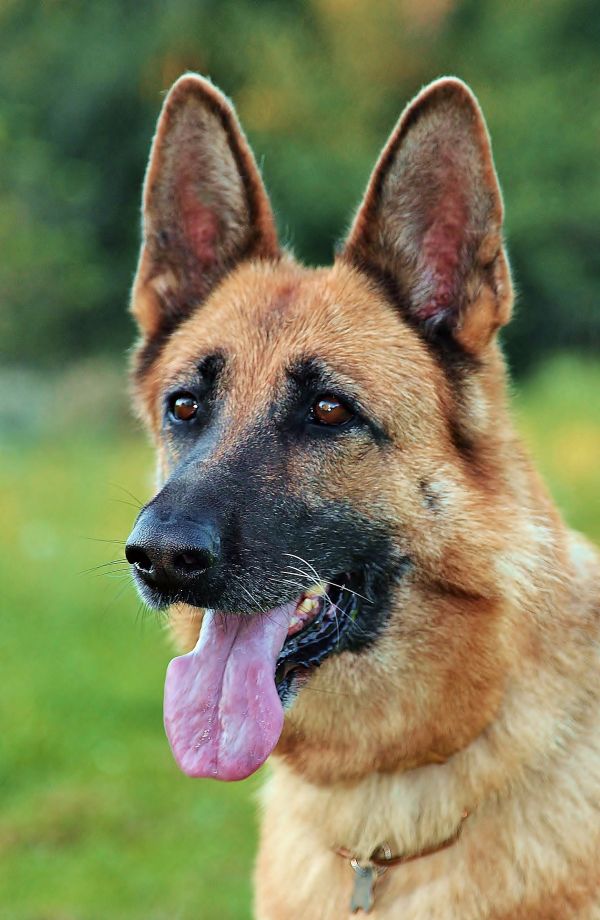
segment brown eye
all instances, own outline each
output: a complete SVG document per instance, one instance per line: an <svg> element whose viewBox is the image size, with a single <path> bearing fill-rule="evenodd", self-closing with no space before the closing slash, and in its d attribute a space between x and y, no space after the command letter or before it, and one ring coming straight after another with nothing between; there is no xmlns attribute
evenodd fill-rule
<svg viewBox="0 0 600 920"><path fill-rule="evenodd" d="M188 393L177 396L173 401L171 407L171 413L177 420L184 421L190 421L196 416L199 406L198 402L194 396Z"/></svg>
<svg viewBox="0 0 600 920"><path fill-rule="evenodd" d="M331 426L339 426L349 421L353 416L352 411L342 402L335 396L326 395L321 397L313 404L312 411L312 416L314 420L321 424Z"/></svg>

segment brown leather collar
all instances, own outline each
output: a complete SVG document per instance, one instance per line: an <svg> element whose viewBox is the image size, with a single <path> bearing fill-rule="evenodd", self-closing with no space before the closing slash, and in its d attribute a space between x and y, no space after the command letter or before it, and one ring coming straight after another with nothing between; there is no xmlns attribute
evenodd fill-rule
<svg viewBox="0 0 600 920"><path fill-rule="evenodd" d="M469 811L465 809L462 814L460 823L455 833L440 844L427 847L416 853L408 855L384 856L377 855L390 850L387 844L380 845L372 853L367 862L380 869L384 869L408 863L426 856L434 854L448 848L459 840L465 820L469 817ZM351 851L340 846L334 850L339 855L360 865L360 862Z"/></svg>

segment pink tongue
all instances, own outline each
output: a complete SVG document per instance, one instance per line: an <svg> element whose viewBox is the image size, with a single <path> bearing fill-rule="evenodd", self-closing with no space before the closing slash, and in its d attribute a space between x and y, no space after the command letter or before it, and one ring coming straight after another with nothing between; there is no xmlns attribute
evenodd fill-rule
<svg viewBox="0 0 600 920"><path fill-rule="evenodd" d="M238 780L249 776L261 766L277 744L283 725L283 711L274 682L276 660L285 640L295 603L291 602L262 615L243 616L223 615L207 609L204 617L199 640L193 651L170 662L167 670L164 699L164 719L166 731L175 759L182 771L192 777L208 777L224 780Z"/></svg>

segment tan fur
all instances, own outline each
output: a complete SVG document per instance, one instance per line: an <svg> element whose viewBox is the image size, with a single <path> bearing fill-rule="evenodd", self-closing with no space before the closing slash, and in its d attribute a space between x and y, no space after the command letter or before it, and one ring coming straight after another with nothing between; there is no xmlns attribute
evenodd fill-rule
<svg viewBox="0 0 600 920"><path fill-rule="evenodd" d="M261 842L256 874L256 915L261 920L348 918L353 870L334 850L341 845L365 860L385 840L395 853L413 853L444 841L456 831L464 808L471 812L459 841L447 850L389 870L377 884L373 917L410 920L589 920L600 917L600 564L595 550L565 528L513 430L506 406L504 364L494 333L508 318L511 302L510 280L501 238L502 207L482 115L465 86L450 79L433 85L409 107L381 157L344 251L331 269L307 270L278 251L268 206L262 203L255 238L263 242L229 269L218 252L199 309L185 310L176 285L187 287L180 249L170 253L170 303L183 312L147 367L142 359L165 316L165 303L156 298L157 256L145 245L133 303L145 337L138 361L137 390L166 475L169 463L160 432L161 397L204 355L217 351L227 355L229 371L224 427L207 464L222 464L251 433L280 389L289 360L305 355L321 355L349 384L390 436L391 446L383 451L359 436L329 462L303 452L291 461L290 478L299 493L312 499L344 498L368 519L385 522L415 563L414 575L397 586L390 623L376 643L356 656L347 652L328 658L314 673L289 712L264 791ZM462 182L456 232L465 233L474 246L430 263L422 242L455 182ZM455 343L475 361L454 377L417 327L431 316L432 304L446 317ZM235 217L228 225L244 228L248 212L230 163L216 178L211 172L201 200L215 202L225 174ZM174 630L183 647L193 646L202 616L183 606L173 612ZM148 176L164 176L163 150L171 123L161 122ZM430 151L430 142L443 137L451 142L451 165L441 168ZM245 142L230 119L225 134L214 137L215 150ZM245 160L245 180L260 203L264 192L252 161ZM218 91L192 76L184 78L196 101ZM451 226L434 226L435 241L453 240L455 192L451 192ZM404 318L389 293L389 275L398 285L408 313ZM169 196L152 221L178 219ZM186 149L190 137L184 118L175 135ZM460 304L445 295L460 285ZM202 162L218 162L203 147ZM176 162L166 173L176 183Z"/></svg>

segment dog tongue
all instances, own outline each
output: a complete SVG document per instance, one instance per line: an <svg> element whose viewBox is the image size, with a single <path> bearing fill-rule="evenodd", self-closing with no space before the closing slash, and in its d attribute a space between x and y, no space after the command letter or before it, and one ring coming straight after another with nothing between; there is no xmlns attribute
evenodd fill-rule
<svg viewBox="0 0 600 920"><path fill-rule="evenodd" d="M166 731L175 759L182 771L191 777L208 777L223 780L238 780L249 776L261 766L275 747L281 733L284 718L274 679L277 658L285 641L295 603L291 602L262 615L225 615L206 610L199 639L194 651L170 661L166 676L164 700L164 719Z"/></svg>

